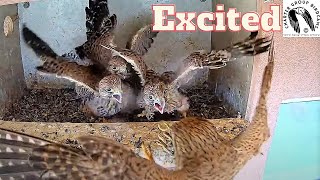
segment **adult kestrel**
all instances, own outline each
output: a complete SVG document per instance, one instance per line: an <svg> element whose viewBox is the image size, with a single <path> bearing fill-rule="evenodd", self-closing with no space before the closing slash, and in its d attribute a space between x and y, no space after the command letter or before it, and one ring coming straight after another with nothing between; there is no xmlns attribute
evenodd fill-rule
<svg viewBox="0 0 320 180"><path fill-rule="evenodd" d="M163 131L166 138L161 138L160 142L164 144L173 144L174 153L176 164L176 170L183 169L190 166L189 162L193 160L198 160L200 164L197 170L201 179L208 180L231 180L252 157L258 154L262 145L270 136L270 131L268 125L267 96L270 91L274 65L274 46L272 42L269 54L268 64L265 68L260 89L260 95L253 119L248 127L234 139L228 141L220 136L212 123L206 120L199 118L190 117L173 124L171 127L167 126L166 128L159 127L159 129Z"/></svg>

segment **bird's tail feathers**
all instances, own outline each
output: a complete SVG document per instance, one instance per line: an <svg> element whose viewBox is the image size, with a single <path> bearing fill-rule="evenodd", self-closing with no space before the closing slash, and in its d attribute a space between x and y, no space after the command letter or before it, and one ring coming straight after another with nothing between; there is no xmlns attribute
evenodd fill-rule
<svg viewBox="0 0 320 180"><path fill-rule="evenodd" d="M23 38L26 43L29 47L33 49L33 50L37 55L38 56L47 56L55 58L57 55L48 44L44 41L36 34L31 30L24 24L23 23L22 34Z"/></svg>
<svg viewBox="0 0 320 180"><path fill-rule="evenodd" d="M112 31L115 27L117 23L117 17L114 13L113 15L107 18L103 19L102 23L100 27L97 31L94 31L88 30L87 33L88 40L83 44L82 45L75 48L75 50L78 56L82 59L84 59L89 53L90 55L90 48L93 43L100 37L106 34L107 33L111 33Z"/></svg>
<svg viewBox="0 0 320 180"><path fill-rule="evenodd" d="M116 16L114 13L111 17L108 6L108 1L106 0L89 0L89 7L85 7L86 14L86 18L87 38L90 39L94 37L94 36L98 36L98 35L111 30L116 26L117 20Z"/></svg>

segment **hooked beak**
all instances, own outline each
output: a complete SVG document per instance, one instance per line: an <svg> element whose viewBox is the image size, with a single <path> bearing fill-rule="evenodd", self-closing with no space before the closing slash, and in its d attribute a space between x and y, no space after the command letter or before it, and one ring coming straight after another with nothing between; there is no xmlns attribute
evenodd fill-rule
<svg viewBox="0 0 320 180"><path fill-rule="evenodd" d="M120 93L117 93L113 94L113 96L116 100L117 102L122 103L122 95Z"/></svg>
<svg viewBox="0 0 320 180"><path fill-rule="evenodd" d="M165 102L163 99L162 103L159 99L155 101L154 100L154 105L155 109L156 109L162 114L163 114L165 106Z"/></svg>

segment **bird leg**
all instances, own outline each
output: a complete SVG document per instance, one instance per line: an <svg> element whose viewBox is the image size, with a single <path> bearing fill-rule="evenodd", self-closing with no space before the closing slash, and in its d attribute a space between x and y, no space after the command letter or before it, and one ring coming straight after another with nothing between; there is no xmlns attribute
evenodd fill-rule
<svg viewBox="0 0 320 180"><path fill-rule="evenodd" d="M187 112L185 111L183 112L181 112L181 113L184 119L185 118L187 117Z"/></svg>
<svg viewBox="0 0 320 180"><path fill-rule="evenodd" d="M187 97L183 97L181 100L181 105L178 109L178 111L182 114L183 118L186 118L187 117L187 113L190 107L189 100L189 98Z"/></svg>
<svg viewBox="0 0 320 180"><path fill-rule="evenodd" d="M141 117L145 117L149 120L153 119L154 115L154 112L151 111L150 108L146 108L146 109L141 112L141 113L136 116Z"/></svg>

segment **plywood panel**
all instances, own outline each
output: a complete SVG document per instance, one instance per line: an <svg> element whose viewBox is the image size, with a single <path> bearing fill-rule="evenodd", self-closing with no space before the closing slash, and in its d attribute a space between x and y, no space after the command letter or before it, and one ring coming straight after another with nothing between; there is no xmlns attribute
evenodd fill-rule
<svg viewBox="0 0 320 180"><path fill-rule="evenodd" d="M252 69L253 59L252 57L243 57L234 62L230 62L226 68L215 70L210 71L210 80L212 81L212 85L215 86L216 91L214 92L220 96L230 104L232 105L235 110L239 112L243 116L245 116L250 87ZM228 30L225 32L212 32L212 45L213 49L221 49L226 47L233 43L240 41L248 36L250 33L243 30L239 32L232 32ZM216 4L224 4L224 8L227 13L229 8L236 8L236 11L242 13L252 11L256 11L256 0L248 0L244 1L236 0L213 0L213 4L214 12Z"/></svg>
<svg viewBox="0 0 320 180"><path fill-rule="evenodd" d="M0 28L1 32L0 33L0 40L1 44L0 49L0 117L4 113L5 109L10 107L11 103L22 95L23 90L25 86L23 71L21 60L19 42L19 33L18 20L14 21L12 34L5 36L3 30L3 22L6 16L11 16L13 20L14 20L17 13L17 5L7 5L5 6L0 6L0 22L1 20Z"/></svg>

